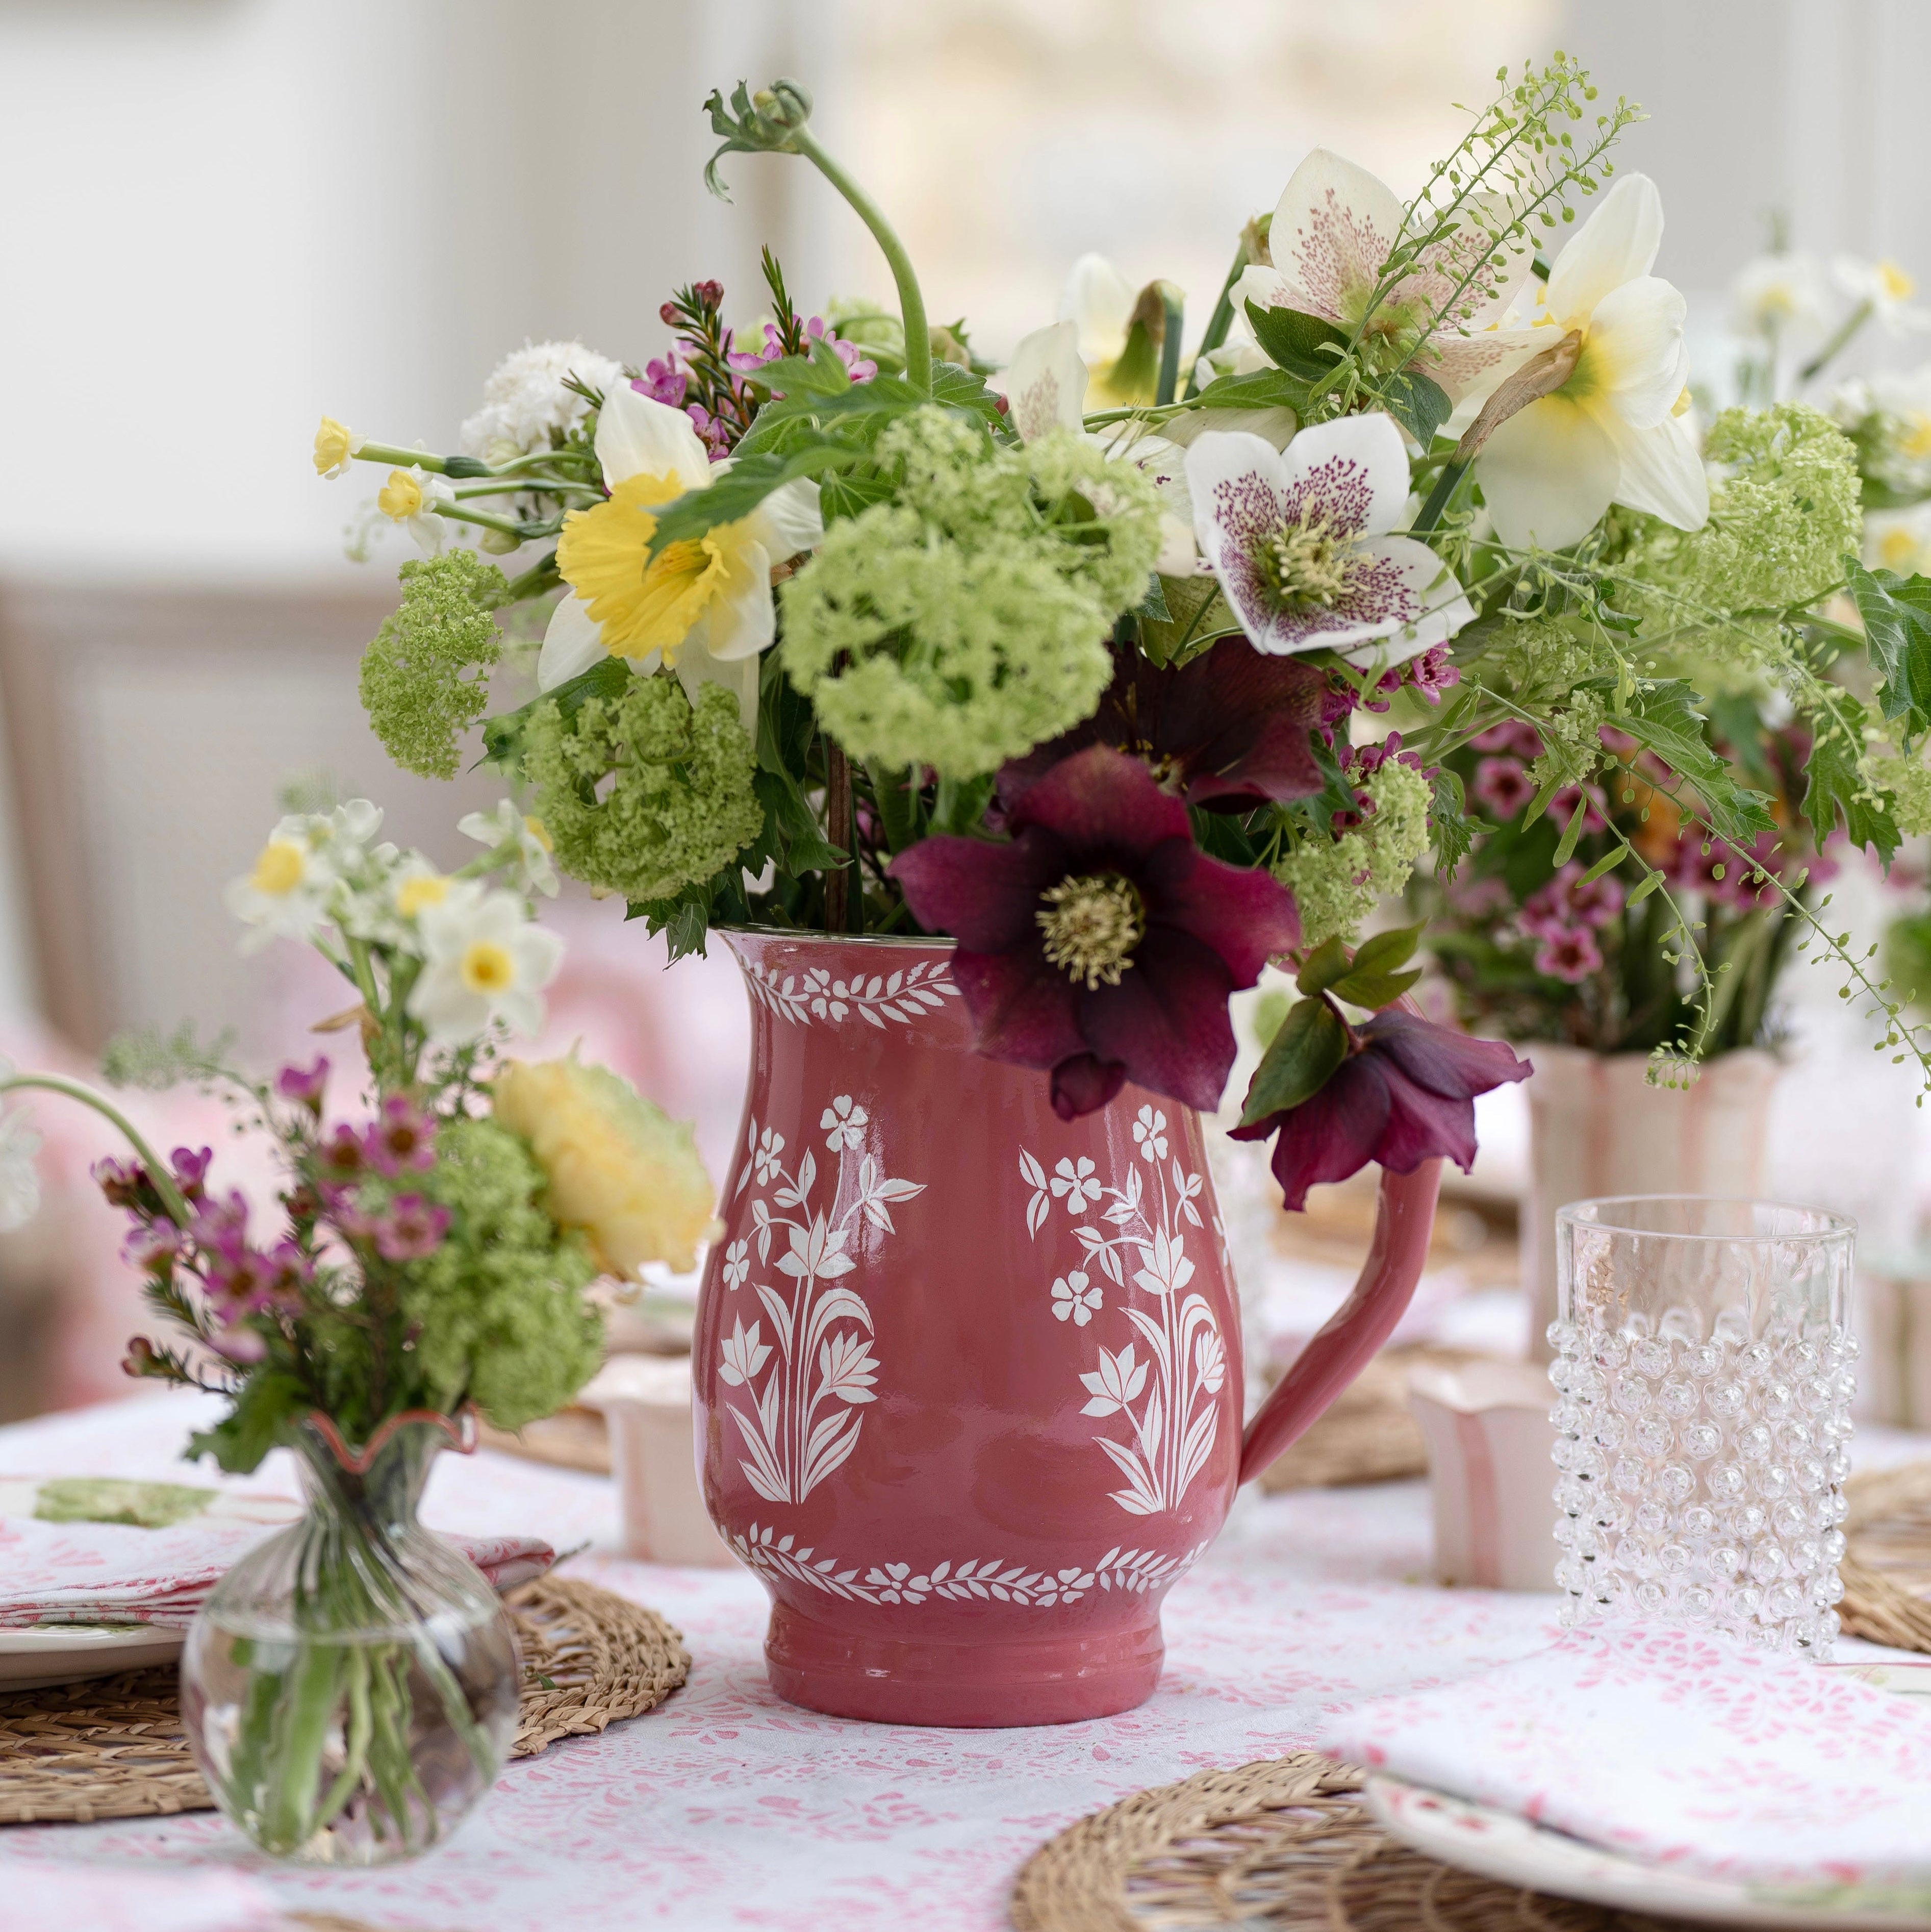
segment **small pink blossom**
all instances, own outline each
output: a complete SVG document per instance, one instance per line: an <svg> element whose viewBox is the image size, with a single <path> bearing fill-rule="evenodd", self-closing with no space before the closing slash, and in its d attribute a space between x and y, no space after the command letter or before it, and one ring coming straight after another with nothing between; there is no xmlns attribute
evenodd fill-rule
<svg viewBox="0 0 1931 1932"><path fill-rule="evenodd" d="M96 1162L90 1171L91 1178L109 1204L118 1208L133 1209L140 1202L143 1190L150 1185L147 1172L138 1163L107 1156Z"/></svg>
<svg viewBox="0 0 1931 1932"><path fill-rule="evenodd" d="M1478 766L1473 790L1474 796L1492 811L1498 819L1505 821L1513 818L1534 796L1535 788L1525 767L1514 758L1503 756L1485 757Z"/></svg>
<svg viewBox="0 0 1931 1932"><path fill-rule="evenodd" d="M330 1065L326 1056L319 1057L311 1066L304 1069L292 1064L284 1066L277 1075L275 1087L279 1096L306 1106L319 1116Z"/></svg>
<svg viewBox="0 0 1931 1932"><path fill-rule="evenodd" d="M170 1162L174 1178L182 1195L190 1204L199 1201L204 1194L206 1173L211 1160L211 1149L204 1147L196 1150L179 1147L171 1150Z"/></svg>
<svg viewBox="0 0 1931 1932"><path fill-rule="evenodd" d="M370 1234L379 1253L393 1263L426 1258L441 1244L450 1224L450 1211L440 1205L427 1202L419 1194L397 1196L386 1213L375 1217L370 1225Z"/></svg>
<svg viewBox="0 0 1931 1932"><path fill-rule="evenodd" d="M1609 924L1621 912L1624 896L1621 883L1609 875L1583 884L1584 866L1572 860L1524 903L1518 921L1524 931L1534 936L1554 940L1576 926L1599 928Z"/></svg>
<svg viewBox="0 0 1931 1932"><path fill-rule="evenodd" d="M139 1222L129 1233L121 1250L124 1262L144 1272L164 1273L179 1250L181 1238L178 1231L169 1222Z"/></svg>
<svg viewBox="0 0 1931 1932"><path fill-rule="evenodd" d="M1540 739L1532 727L1521 721L1512 720L1499 724L1480 734L1471 742L1474 750L1489 754L1509 754L1528 762L1542 756L1543 748Z"/></svg>
<svg viewBox="0 0 1931 1932"><path fill-rule="evenodd" d="M405 1094L391 1094L384 1100L378 1118L367 1130L362 1146L368 1163L385 1175L393 1177L407 1169L424 1171L433 1166L436 1122Z"/></svg>
<svg viewBox="0 0 1931 1932"><path fill-rule="evenodd" d="M1548 936L1535 956L1534 964L1537 971L1572 984L1579 984L1601 969L1604 962L1593 932L1585 927L1575 927Z"/></svg>

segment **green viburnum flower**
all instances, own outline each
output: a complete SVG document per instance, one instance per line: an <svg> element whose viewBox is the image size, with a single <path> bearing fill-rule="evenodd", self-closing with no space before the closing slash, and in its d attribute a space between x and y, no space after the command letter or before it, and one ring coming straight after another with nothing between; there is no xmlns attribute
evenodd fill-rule
<svg viewBox="0 0 1931 1932"><path fill-rule="evenodd" d="M399 572L404 592L400 606L385 620L361 659L359 692L374 730L397 765L423 776L451 778L457 772L457 736L475 722L487 704L488 674L501 655L502 635L491 614L504 601L508 589L500 571L460 548L437 557L404 562Z"/></svg>
<svg viewBox="0 0 1931 1932"><path fill-rule="evenodd" d="M987 773L1090 714L1111 676L1108 639L1116 618L1142 600L1160 542L1158 499L1149 480L1075 436L1051 436L1019 449L997 447L940 410L922 410L880 439L880 458L897 472L896 499L831 526L821 550L784 589L785 670L848 752L895 766L927 766L952 778Z"/></svg>
<svg viewBox="0 0 1931 1932"><path fill-rule="evenodd" d="M494 1426L511 1430L557 1410L597 1370L604 1348L601 1317L581 1293L598 1273L586 1244L576 1234L561 1234L542 1205L548 1179L522 1138L493 1120L457 1118L439 1126L433 1169L397 1180L395 1191L418 1192L450 1210L449 1232L434 1252L403 1270L400 1311L415 1336L411 1358L427 1401L448 1410L467 1396Z"/></svg>
<svg viewBox="0 0 1931 1932"><path fill-rule="evenodd" d="M532 810L553 841L556 864L569 874L635 901L668 897L686 884L708 879L762 831L765 814L753 791L753 755L734 696L717 685L700 686L694 707L673 677L638 677L616 699L589 699L570 719L553 701L531 715L523 742L522 772L533 788Z"/></svg>
<svg viewBox="0 0 1931 1932"><path fill-rule="evenodd" d="M1639 580L1628 592L1645 619L1646 634L1656 637L1736 611L1775 611L1807 602L1841 580L1843 556L1860 548L1862 523L1855 448L1830 418L1801 404L1785 403L1765 411L1729 409L1716 418L1705 443L1705 458L1729 471L1713 490L1709 520L1704 530L1682 532L1648 518L1637 518L1619 571ZM1766 647L1773 621L1745 619L1731 652L1752 636Z"/></svg>
<svg viewBox="0 0 1931 1932"><path fill-rule="evenodd" d="M1312 950L1332 938L1352 938L1381 896L1400 893L1430 842L1429 813L1432 794L1428 779L1415 767L1392 759L1369 775L1357 788L1375 807L1357 826L1330 842L1316 837L1304 842L1274 865L1274 875L1294 893L1300 914L1304 946Z"/></svg>

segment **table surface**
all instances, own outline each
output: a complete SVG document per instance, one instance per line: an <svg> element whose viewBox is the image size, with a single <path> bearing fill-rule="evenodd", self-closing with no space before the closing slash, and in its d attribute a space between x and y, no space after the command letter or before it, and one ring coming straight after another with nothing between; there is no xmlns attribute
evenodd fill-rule
<svg viewBox="0 0 1931 1932"><path fill-rule="evenodd" d="M748 1572L653 1567L617 1558L616 1492L610 1481L487 1453L439 1459L424 1512L432 1526L455 1531L535 1530L562 1549L588 1545L563 1568L664 1612L684 1632L694 1660L690 1682L656 1712L508 1766L495 1791L447 1845L415 1863L360 1874L283 1871L253 1852L218 1815L0 1829L0 1897L10 1862L71 1861L124 1872L222 1868L251 1873L292 1911L334 1912L379 1926L460 1932L614 1932L614 1928L784 1927L986 1932L1003 1925L1012 1878L1033 1849L1077 1818L1142 1788L1302 1748L1327 1714L1369 1696L1452 1679L1540 1648L1556 1635L1555 1597L1432 1587L1426 1486L1413 1483L1243 1498L1222 1539L1166 1600L1166 1674L1147 1705L1114 1718L1037 1730L971 1732L895 1728L826 1718L782 1703L766 1685L760 1652L766 1600ZM188 1430L206 1420L203 1398L159 1394L0 1429L0 1474L154 1476L168 1471ZM1858 1438L1864 1467L1931 1453L1931 1440L1872 1430ZM241 1486L294 1494L292 1472L273 1461ZM1846 1641L1839 1654L1896 1654Z"/></svg>

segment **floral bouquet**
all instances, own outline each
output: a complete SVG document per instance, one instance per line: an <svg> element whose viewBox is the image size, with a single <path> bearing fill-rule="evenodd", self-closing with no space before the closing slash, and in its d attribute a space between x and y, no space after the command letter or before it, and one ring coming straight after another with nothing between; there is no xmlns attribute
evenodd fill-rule
<svg viewBox="0 0 1931 1932"><path fill-rule="evenodd" d="M130 1223L125 1252L165 1332L130 1345L128 1372L220 1395L226 1412L189 1445L232 1472L251 1472L275 1445L297 1449L310 1508L303 1522L252 1551L216 1586L191 1634L184 1683L190 1738L223 1809L265 1849L286 1856L365 1862L426 1846L490 1785L514 1728L518 1689L506 1618L484 1581L457 1553L415 1526L415 1507L433 1450L468 1438L475 1416L511 1430L563 1405L601 1363L603 1327L592 1286L660 1258L688 1268L709 1221L713 1196L690 1137L607 1071L571 1059L529 1065L499 1057L508 1032L535 1030L562 946L530 920L529 892L556 889L544 841L511 806L463 821L483 850L453 874L378 839L380 812L359 802L283 819L229 899L256 937L305 940L340 970L355 1002L322 1026L358 1036L368 1070L364 1100L345 1117L331 1106L327 1058L255 1080L187 1035L122 1041L106 1057L110 1080L154 1088L185 1078L227 1092L241 1124L269 1136L283 1174L271 1216L221 1183L210 1149L177 1148L164 1162L105 1097L58 1077L22 1073L0 1086L67 1094L94 1106L126 1135L131 1157L100 1162L94 1178ZM31 1186L14 1186L15 1208L31 1209Z"/></svg>
<svg viewBox="0 0 1931 1932"><path fill-rule="evenodd" d="M709 101L721 158L735 151L793 154L814 166L867 224L896 281L898 310L802 314L767 254L767 317L741 333L714 281L681 289L663 307L673 346L635 363L554 344L509 358L451 456L374 442L325 418L317 468L385 467L376 510L439 553L403 566L403 601L368 650L361 688L376 730L409 769L451 774L469 728L547 830L557 863L688 951L716 924L956 938L955 969L983 1052L1042 1071L1063 1118L1105 1106L1127 1081L1201 1109L1217 1106L1235 1054L1228 995L1284 962L1304 997L1276 1034L1243 1108L1243 1133L1270 1138L1288 1198L1362 1166L1473 1158L1472 1096L1526 1067L1402 1010L1415 935L1349 948L1432 850L1435 884L1415 890L1474 1018L1648 1047L1669 1078L1749 1024L1792 922L1822 940L1922 1060L1888 991L1816 922L1808 857L1834 830L1885 856L1931 802L1918 750L1931 709L1931 584L1862 568L1852 442L1827 418L1794 404L1726 416L1699 446L1678 291L1652 274L1663 217L1651 182L1613 176L1612 146L1636 113L1562 57L1513 75L1410 201L1329 153L1315 152L1240 239L1225 284L1190 346L1182 292L1155 281L1128 303L1103 266L1082 265L1063 320L1026 337L994 383L964 322L932 326L915 268L882 211L821 145L796 83ZM538 606L537 695L486 718L504 611ZM1107 360L1083 359L1081 316L1111 300L1117 329ZM515 574L442 540L465 531Z"/></svg>

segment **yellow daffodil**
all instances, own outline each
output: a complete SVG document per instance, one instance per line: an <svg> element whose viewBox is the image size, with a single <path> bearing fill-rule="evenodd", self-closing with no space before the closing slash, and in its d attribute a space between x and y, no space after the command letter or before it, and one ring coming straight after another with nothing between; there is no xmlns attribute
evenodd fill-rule
<svg viewBox="0 0 1931 1932"><path fill-rule="evenodd" d="M538 662L538 685L547 691L589 668L607 654L622 656L643 674L668 665L691 692L703 682L719 682L735 693L748 731L754 724L759 656L775 635L772 571L823 537L816 484L805 479L782 485L748 516L648 555L658 506L712 482L724 466L712 464L688 417L622 383L608 392L600 413L595 445L610 495L607 501L568 516L558 543L558 569L571 589L553 614Z"/></svg>
<svg viewBox="0 0 1931 1932"><path fill-rule="evenodd" d="M332 479L343 474L364 442L340 422L325 416L321 418L314 440L313 462L319 475Z"/></svg>
<svg viewBox="0 0 1931 1932"><path fill-rule="evenodd" d="M1687 376L1684 297L1673 285L1650 274L1663 236L1663 212L1656 188L1645 176L1621 177L1557 256L1531 326L1494 332L1484 340L1509 352L1487 372L1489 390L1533 356L1556 350L1567 369L1556 386L1508 416L1489 434L1476 460L1476 474L1500 540L1513 548L1565 548L1588 533L1613 501L1652 514L1679 529L1699 529L1708 518L1708 488L1689 413L1678 412ZM1480 388L1464 400L1466 410L1484 393Z"/></svg>

